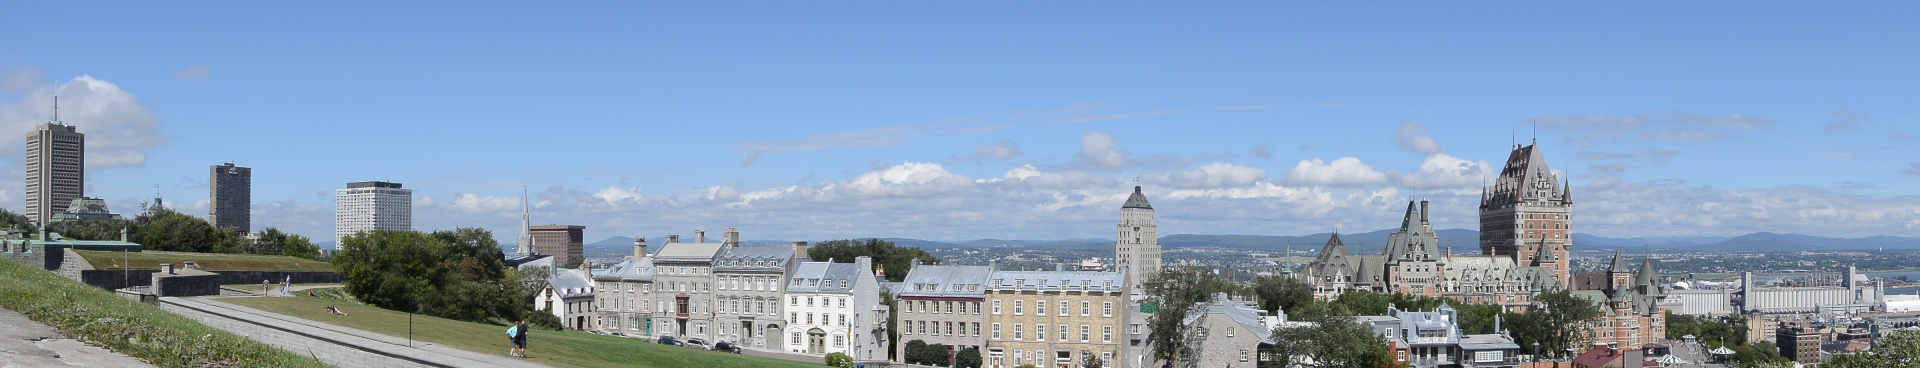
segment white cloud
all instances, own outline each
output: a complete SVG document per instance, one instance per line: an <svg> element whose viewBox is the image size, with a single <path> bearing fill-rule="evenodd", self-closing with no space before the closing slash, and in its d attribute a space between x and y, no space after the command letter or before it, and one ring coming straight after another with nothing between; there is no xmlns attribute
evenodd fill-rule
<svg viewBox="0 0 1920 368"><path fill-rule="evenodd" d="M1320 159L1303 160L1284 175L1289 183L1304 185L1346 186L1353 186L1384 183L1387 179L1386 175L1363 163L1360 159L1353 157L1343 157L1330 162L1325 162Z"/></svg>
<svg viewBox="0 0 1920 368"><path fill-rule="evenodd" d="M1399 176L1401 186L1414 189L1467 188L1480 186L1488 178L1492 177L1491 165L1484 161L1473 161L1455 157L1442 153L1437 153L1428 156L1422 163L1419 169L1412 174Z"/></svg>
<svg viewBox="0 0 1920 368"><path fill-rule="evenodd" d="M1033 164L1026 164L1021 166L1011 169L1003 175L1006 179L1025 179L1039 176L1041 173Z"/></svg>
<svg viewBox="0 0 1920 368"><path fill-rule="evenodd" d="M1397 129L1395 137L1396 144L1400 147L1414 152L1429 155L1443 152L1436 140L1428 136L1426 127L1418 122L1408 122L1403 124Z"/></svg>
<svg viewBox="0 0 1920 368"><path fill-rule="evenodd" d="M521 197L483 196L472 193L462 193L456 197L452 204L453 209L478 214L519 213L521 208Z"/></svg>
<svg viewBox="0 0 1920 368"><path fill-rule="evenodd" d="M1181 188L1213 188L1246 186L1266 178L1266 171L1259 168L1235 165L1227 163L1216 162L1207 164L1193 170L1170 173L1148 174L1141 177L1143 182Z"/></svg>
<svg viewBox="0 0 1920 368"><path fill-rule="evenodd" d="M1116 149L1117 141L1110 135L1097 131L1091 131L1083 136L1081 149L1078 155L1080 160L1092 166L1106 168L1119 168L1125 166L1128 161L1124 153Z"/></svg>
<svg viewBox="0 0 1920 368"><path fill-rule="evenodd" d="M26 66L28 67L20 67L6 73L5 77L0 77L0 91L17 92L27 91L46 83L44 80L45 71L36 67Z"/></svg>
<svg viewBox="0 0 1920 368"><path fill-rule="evenodd" d="M946 193L967 188L973 180L947 171L940 164L908 162L864 174L846 182L839 189L847 193L863 196L892 196L913 197Z"/></svg>
<svg viewBox="0 0 1920 368"><path fill-rule="evenodd" d="M643 199L642 193L640 188L634 187L622 188L614 186L609 186L594 193L592 196L601 200L610 205L618 205L629 202Z"/></svg>
<svg viewBox="0 0 1920 368"><path fill-rule="evenodd" d="M59 94L59 119L87 136L86 165L90 168L133 167L144 166L147 159L146 151L169 141L157 131L158 121L148 112L137 98L110 82L83 75L59 86L34 86L21 100L11 103L0 103L0 136L22 137L53 118L54 94ZM0 139L0 155L17 163L24 159L24 139Z"/></svg>

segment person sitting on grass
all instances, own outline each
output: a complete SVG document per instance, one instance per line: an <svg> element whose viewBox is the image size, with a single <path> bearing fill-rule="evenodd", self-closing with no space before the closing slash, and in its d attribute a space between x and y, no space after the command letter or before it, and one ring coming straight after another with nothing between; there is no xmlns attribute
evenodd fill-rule
<svg viewBox="0 0 1920 368"><path fill-rule="evenodd" d="M346 316L350 314L331 305L330 305L324 308L324 309L332 314L337 315Z"/></svg>

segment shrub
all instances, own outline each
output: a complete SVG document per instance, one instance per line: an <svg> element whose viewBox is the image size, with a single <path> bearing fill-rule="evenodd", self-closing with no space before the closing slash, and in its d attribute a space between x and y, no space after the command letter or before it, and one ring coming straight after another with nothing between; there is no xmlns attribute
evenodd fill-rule
<svg viewBox="0 0 1920 368"><path fill-rule="evenodd" d="M853 359L846 354L836 352L827 354L824 359L826 365L834 367L845 368L853 368Z"/></svg>

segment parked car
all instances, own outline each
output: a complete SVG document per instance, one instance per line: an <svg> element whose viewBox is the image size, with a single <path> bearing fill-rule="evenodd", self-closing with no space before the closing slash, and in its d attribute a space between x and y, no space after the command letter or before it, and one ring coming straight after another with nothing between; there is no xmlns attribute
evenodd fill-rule
<svg viewBox="0 0 1920 368"><path fill-rule="evenodd" d="M709 345L702 339L698 338L692 338L685 341L685 346L698 348L704 350L710 349Z"/></svg>
<svg viewBox="0 0 1920 368"><path fill-rule="evenodd" d="M741 354L741 349L736 345L726 341L719 341L714 344L712 350Z"/></svg>
<svg viewBox="0 0 1920 368"><path fill-rule="evenodd" d="M678 340L670 336L662 336L657 339L657 343L664 345L677 346L685 346L685 344Z"/></svg>

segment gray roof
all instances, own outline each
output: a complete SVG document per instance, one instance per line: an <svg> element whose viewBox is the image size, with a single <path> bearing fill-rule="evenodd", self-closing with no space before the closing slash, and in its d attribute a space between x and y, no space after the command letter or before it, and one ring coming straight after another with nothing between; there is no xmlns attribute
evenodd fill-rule
<svg viewBox="0 0 1920 368"><path fill-rule="evenodd" d="M553 288L564 298L568 297L587 296L593 295L592 284L581 270L567 269L555 269L549 281L549 286Z"/></svg>
<svg viewBox="0 0 1920 368"><path fill-rule="evenodd" d="M629 258L602 270L594 271L593 279L601 281L652 281L654 273L653 256L648 256L637 261Z"/></svg>
<svg viewBox="0 0 1920 368"><path fill-rule="evenodd" d="M656 262L711 262L723 247L723 243L666 243L654 256Z"/></svg>
<svg viewBox="0 0 1920 368"><path fill-rule="evenodd" d="M1520 349L1519 345L1510 337L1498 334L1484 334L1480 335L1466 335L1461 338L1460 343L1460 347L1464 350L1472 351L1489 350Z"/></svg>
<svg viewBox="0 0 1920 368"><path fill-rule="evenodd" d="M825 293L846 294L851 293L852 288L862 283L875 282L871 279L863 280L856 264L850 263L804 262L796 266L795 270L789 278L787 292L812 293Z"/></svg>
<svg viewBox="0 0 1920 368"><path fill-rule="evenodd" d="M1383 254L1390 260L1429 260L1441 256L1439 241L1430 226L1422 221L1423 215L1415 202L1410 201L1402 225L1399 230L1391 234L1389 241Z"/></svg>
<svg viewBox="0 0 1920 368"><path fill-rule="evenodd" d="M713 258L716 269L720 271L737 270L775 270L785 268L794 255L793 248L781 246L770 246L768 247L723 247Z"/></svg>
<svg viewBox="0 0 1920 368"><path fill-rule="evenodd" d="M1153 209L1143 194L1140 186L1135 186L1134 191L1123 205L1123 209L1128 208Z"/></svg>
<svg viewBox="0 0 1920 368"><path fill-rule="evenodd" d="M1515 148L1512 152L1490 192L1483 206L1497 208L1516 203L1543 200L1570 203L1570 194L1547 165L1536 144ZM1533 183L1547 182L1550 189L1542 191L1532 188Z"/></svg>
<svg viewBox="0 0 1920 368"><path fill-rule="evenodd" d="M917 265L911 268L907 276L894 291L897 296L946 297L981 297L993 272L990 266Z"/></svg>
<svg viewBox="0 0 1920 368"><path fill-rule="evenodd" d="M1119 272L1081 271L994 271L988 288L1014 288L1042 290L1085 291L1120 291L1124 286L1123 275Z"/></svg>

